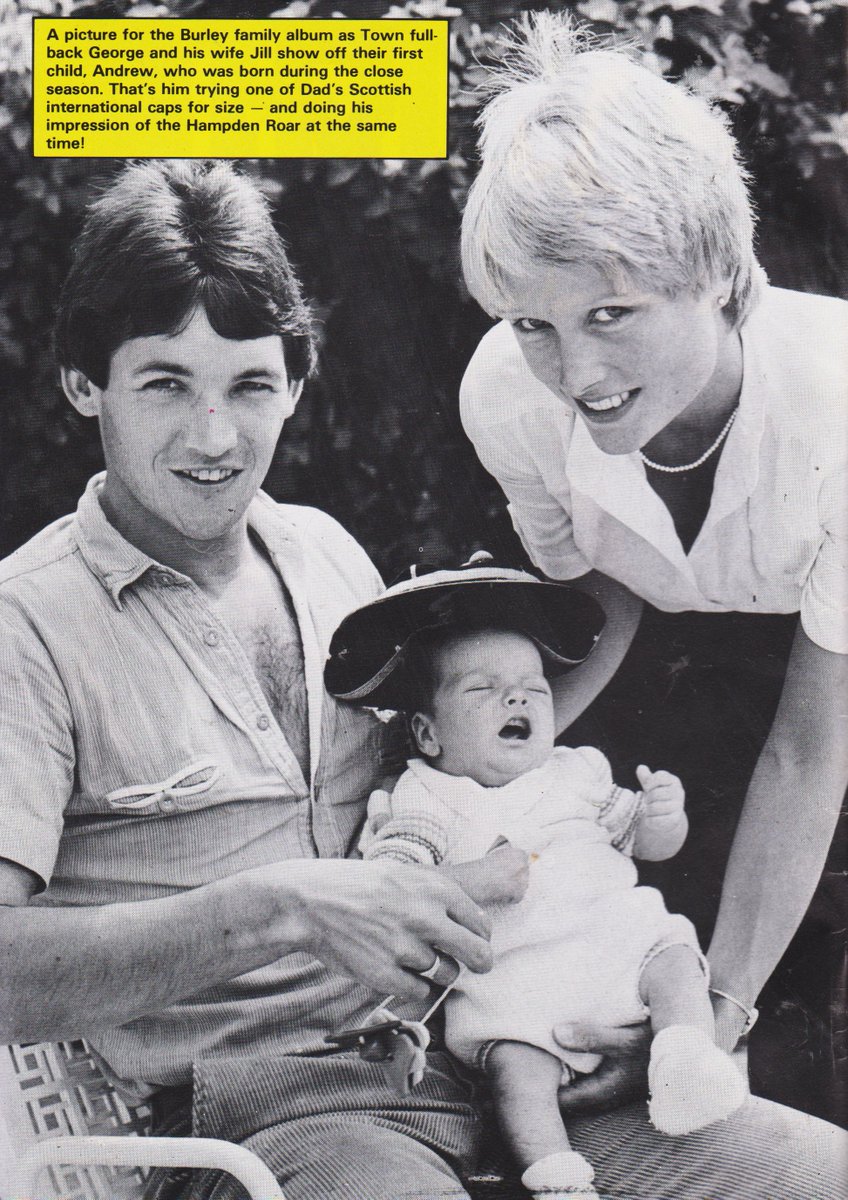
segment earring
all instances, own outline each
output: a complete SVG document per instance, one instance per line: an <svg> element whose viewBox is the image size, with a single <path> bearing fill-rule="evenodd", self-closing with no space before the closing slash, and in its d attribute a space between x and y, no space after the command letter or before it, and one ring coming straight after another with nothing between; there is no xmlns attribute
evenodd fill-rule
<svg viewBox="0 0 848 1200"><path fill-rule="evenodd" d="M717 301L718 307L722 308L726 306L729 301L729 297L719 297Z"/></svg>

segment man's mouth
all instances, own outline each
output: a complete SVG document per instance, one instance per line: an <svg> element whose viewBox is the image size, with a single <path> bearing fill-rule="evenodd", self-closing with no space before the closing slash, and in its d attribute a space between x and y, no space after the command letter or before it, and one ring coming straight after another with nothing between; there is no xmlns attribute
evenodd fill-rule
<svg viewBox="0 0 848 1200"><path fill-rule="evenodd" d="M581 409L594 418L604 418L612 414L616 414L630 403L641 392L639 387L593 399L577 398L577 402Z"/></svg>
<svg viewBox="0 0 848 1200"><path fill-rule="evenodd" d="M516 716L509 719L499 731L498 736L502 739L508 741L526 741L529 737L531 733L531 727L529 719L525 716Z"/></svg>
<svg viewBox="0 0 848 1200"><path fill-rule="evenodd" d="M241 472L238 468L222 467L214 468L176 469L174 473L193 482L205 485L220 484L228 481Z"/></svg>

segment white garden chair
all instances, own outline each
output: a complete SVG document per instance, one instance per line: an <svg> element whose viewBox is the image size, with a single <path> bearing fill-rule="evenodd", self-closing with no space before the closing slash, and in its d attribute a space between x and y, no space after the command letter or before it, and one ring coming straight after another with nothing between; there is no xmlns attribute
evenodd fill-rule
<svg viewBox="0 0 848 1200"><path fill-rule="evenodd" d="M128 1108L105 1079L83 1040L53 1044L0 1047L0 1200L140 1200L146 1176L153 1167L210 1168L228 1172L242 1184L252 1200L284 1200L283 1192L267 1167L244 1147L213 1139L145 1137L149 1116L146 1107Z"/></svg>

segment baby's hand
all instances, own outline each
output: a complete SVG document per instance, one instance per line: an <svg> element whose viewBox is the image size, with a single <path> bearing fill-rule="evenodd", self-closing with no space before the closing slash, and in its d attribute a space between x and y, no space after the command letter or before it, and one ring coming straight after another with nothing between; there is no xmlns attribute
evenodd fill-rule
<svg viewBox="0 0 848 1200"><path fill-rule="evenodd" d="M635 771L645 798L645 807L643 818L657 827L664 826L672 826L678 822L684 811L685 793L679 778L667 771L652 772L646 765L639 765Z"/></svg>
<svg viewBox="0 0 848 1200"><path fill-rule="evenodd" d="M637 766L636 774L643 791L644 807L638 822L633 847L635 857L651 861L661 861L676 854L685 840L689 828L684 809L685 794L680 780L671 773L664 771L652 772L647 766Z"/></svg>

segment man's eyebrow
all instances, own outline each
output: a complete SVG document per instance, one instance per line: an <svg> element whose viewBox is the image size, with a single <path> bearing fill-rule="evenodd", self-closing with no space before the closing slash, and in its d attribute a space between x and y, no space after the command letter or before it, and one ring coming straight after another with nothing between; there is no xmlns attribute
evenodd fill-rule
<svg viewBox="0 0 848 1200"><path fill-rule="evenodd" d="M136 375L149 372L157 372L185 377L189 377L192 373L190 369L181 364L159 360L149 362L142 362L135 370Z"/></svg>
<svg viewBox="0 0 848 1200"><path fill-rule="evenodd" d="M249 368L239 372L234 381L237 381L246 378L263 378L271 380L278 380L283 377L283 373L273 368L262 366L258 366L254 368Z"/></svg>

